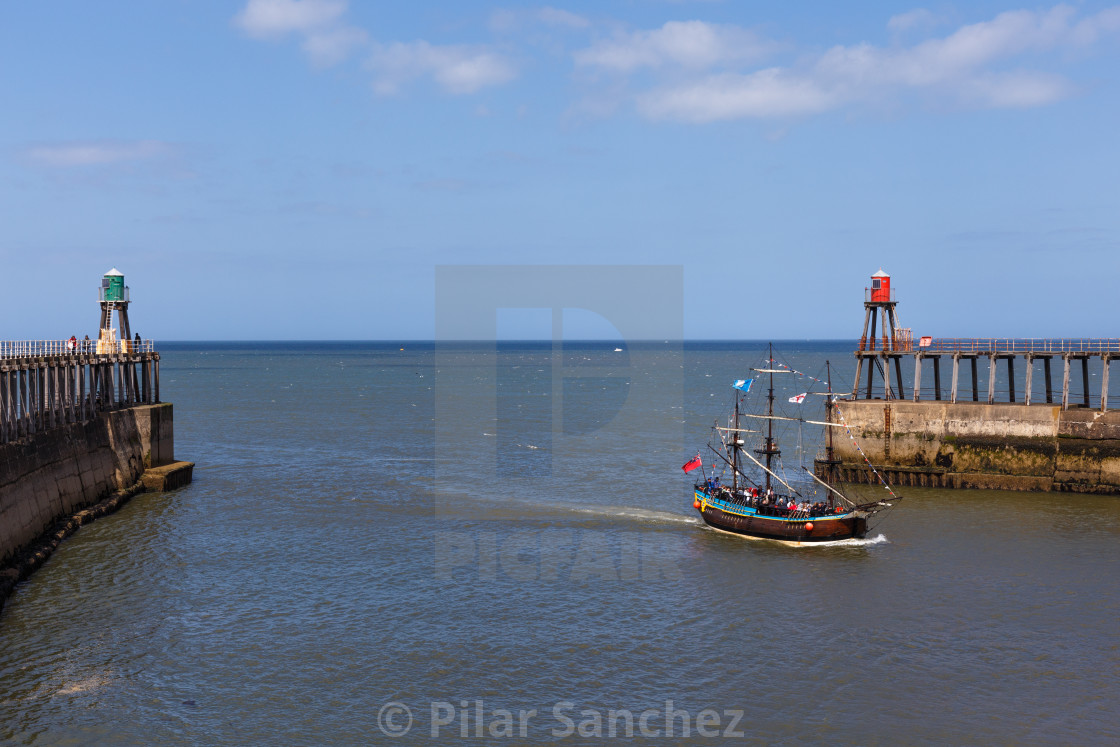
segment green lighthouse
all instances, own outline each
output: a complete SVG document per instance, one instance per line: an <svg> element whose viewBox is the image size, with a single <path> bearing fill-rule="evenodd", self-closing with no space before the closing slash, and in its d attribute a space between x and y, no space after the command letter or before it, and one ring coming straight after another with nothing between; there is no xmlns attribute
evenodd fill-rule
<svg viewBox="0 0 1120 747"><path fill-rule="evenodd" d="M97 352L101 354L123 352L128 352L132 341L128 318L129 288L124 285L124 276L118 269L112 268L103 275L99 290L99 298L101 310L97 343ZM119 331L111 325L114 310L118 313Z"/></svg>

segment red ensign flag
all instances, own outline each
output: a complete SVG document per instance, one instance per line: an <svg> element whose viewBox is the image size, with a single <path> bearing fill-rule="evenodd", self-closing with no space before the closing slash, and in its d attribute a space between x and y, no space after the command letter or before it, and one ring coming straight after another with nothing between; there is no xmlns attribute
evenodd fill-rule
<svg viewBox="0 0 1120 747"><path fill-rule="evenodd" d="M686 463L682 466L682 470L687 473L702 466L702 462L699 453L694 458Z"/></svg>

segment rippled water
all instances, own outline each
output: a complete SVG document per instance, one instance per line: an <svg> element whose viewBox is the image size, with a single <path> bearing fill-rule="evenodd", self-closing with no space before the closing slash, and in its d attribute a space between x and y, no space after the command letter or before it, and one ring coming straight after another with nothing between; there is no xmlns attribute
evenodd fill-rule
<svg viewBox="0 0 1120 747"><path fill-rule="evenodd" d="M905 489L906 500L861 545L798 549L740 539L706 529L695 517L681 464L694 453L727 400L729 382L758 360L758 346L702 344L613 351L613 345L568 346L561 361L540 345L445 349L438 358L430 345L169 345L164 355L162 393L175 404L177 456L197 462L194 485L172 494L143 496L74 535L0 612L0 742L15 744L345 744L382 742L388 701L409 706L414 723L402 743L456 742L467 711L467 737L478 743L523 743L555 740L554 705L579 724L582 710L658 710L650 724L667 744L721 742L695 733L697 714L711 707L727 728L731 712L742 711L737 741L858 743L1114 743L1120 738L1118 620L1120 601L1120 500L1101 497ZM783 355L814 376L829 357L850 377L849 345L782 345ZM535 710L524 737L491 737L496 709ZM495 407L474 410L455 399L464 381L498 392ZM665 700L690 717L691 735L664 737ZM454 709L454 721L432 738L432 702ZM482 701L483 737L475 737L474 701ZM563 374L582 364L590 373L565 384Z"/></svg>

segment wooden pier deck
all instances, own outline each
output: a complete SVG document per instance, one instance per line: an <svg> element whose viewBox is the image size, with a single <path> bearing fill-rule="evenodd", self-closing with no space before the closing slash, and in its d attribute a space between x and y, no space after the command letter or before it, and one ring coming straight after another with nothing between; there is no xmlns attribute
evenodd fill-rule
<svg viewBox="0 0 1120 747"><path fill-rule="evenodd" d="M947 395L950 403L957 403L961 397L960 372L962 361L968 364L971 386L964 393L965 401L993 403L1000 402L1034 404L1036 360L1042 362L1043 385L1038 393L1048 405L1060 403L1063 410L1073 406L1098 407L1103 412L1109 409L1109 378L1111 361L1120 358L1120 338L922 338L918 341L882 337L861 337L856 353L857 366L852 399L907 399L907 384L903 376L903 358L913 358L913 375L909 382L910 400L921 401L923 393L923 369L931 368L933 386L929 391L935 401L943 400L941 358L952 362ZM1100 383L1095 398L1091 392L1090 360L1100 369ZM1080 368L1080 386L1076 401L1071 399L1071 369ZM1061 389L1055 387L1053 363L1056 358L1061 364ZM981 359L987 359L986 387L981 390ZM1024 364L1022 380L1016 375L1019 361ZM1001 360L1005 364L1006 374L998 372Z"/></svg>
<svg viewBox="0 0 1120 747"><path fill-rule="evenodd" d="M41 340L37 341L0 341L0 444L62 425L90 420L102 412L140 404L155 404L160 401L159 382L159 356L151 340L117 342L112 348L94 341Z"/></svg>

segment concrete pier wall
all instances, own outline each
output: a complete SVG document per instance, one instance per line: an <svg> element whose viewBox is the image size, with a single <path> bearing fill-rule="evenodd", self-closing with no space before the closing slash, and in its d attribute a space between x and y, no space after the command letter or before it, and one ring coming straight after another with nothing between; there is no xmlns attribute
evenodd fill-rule
<svg viewBox="0 0 1120 747"><path fill-rule="evenodd" d="M139 405L103 413L87 421L67 424L0 445L0 569L24 551L57 522L106 498L115 491L125 490L137 485L145 469L173 462L173 413L171 403Z"/></svg>
<svg viewBox="0 0 1120 747"><path fill-rule="evenodd" d="M859 400L839 402L835 413L847 423L867 456L892 484L952 487L1120 494L1120 412L1079 409L1062 410L1058 405L951 403L941 401ZM834 439L843 479L868 482L872 478L863 459L846 436Z"/></svg>

